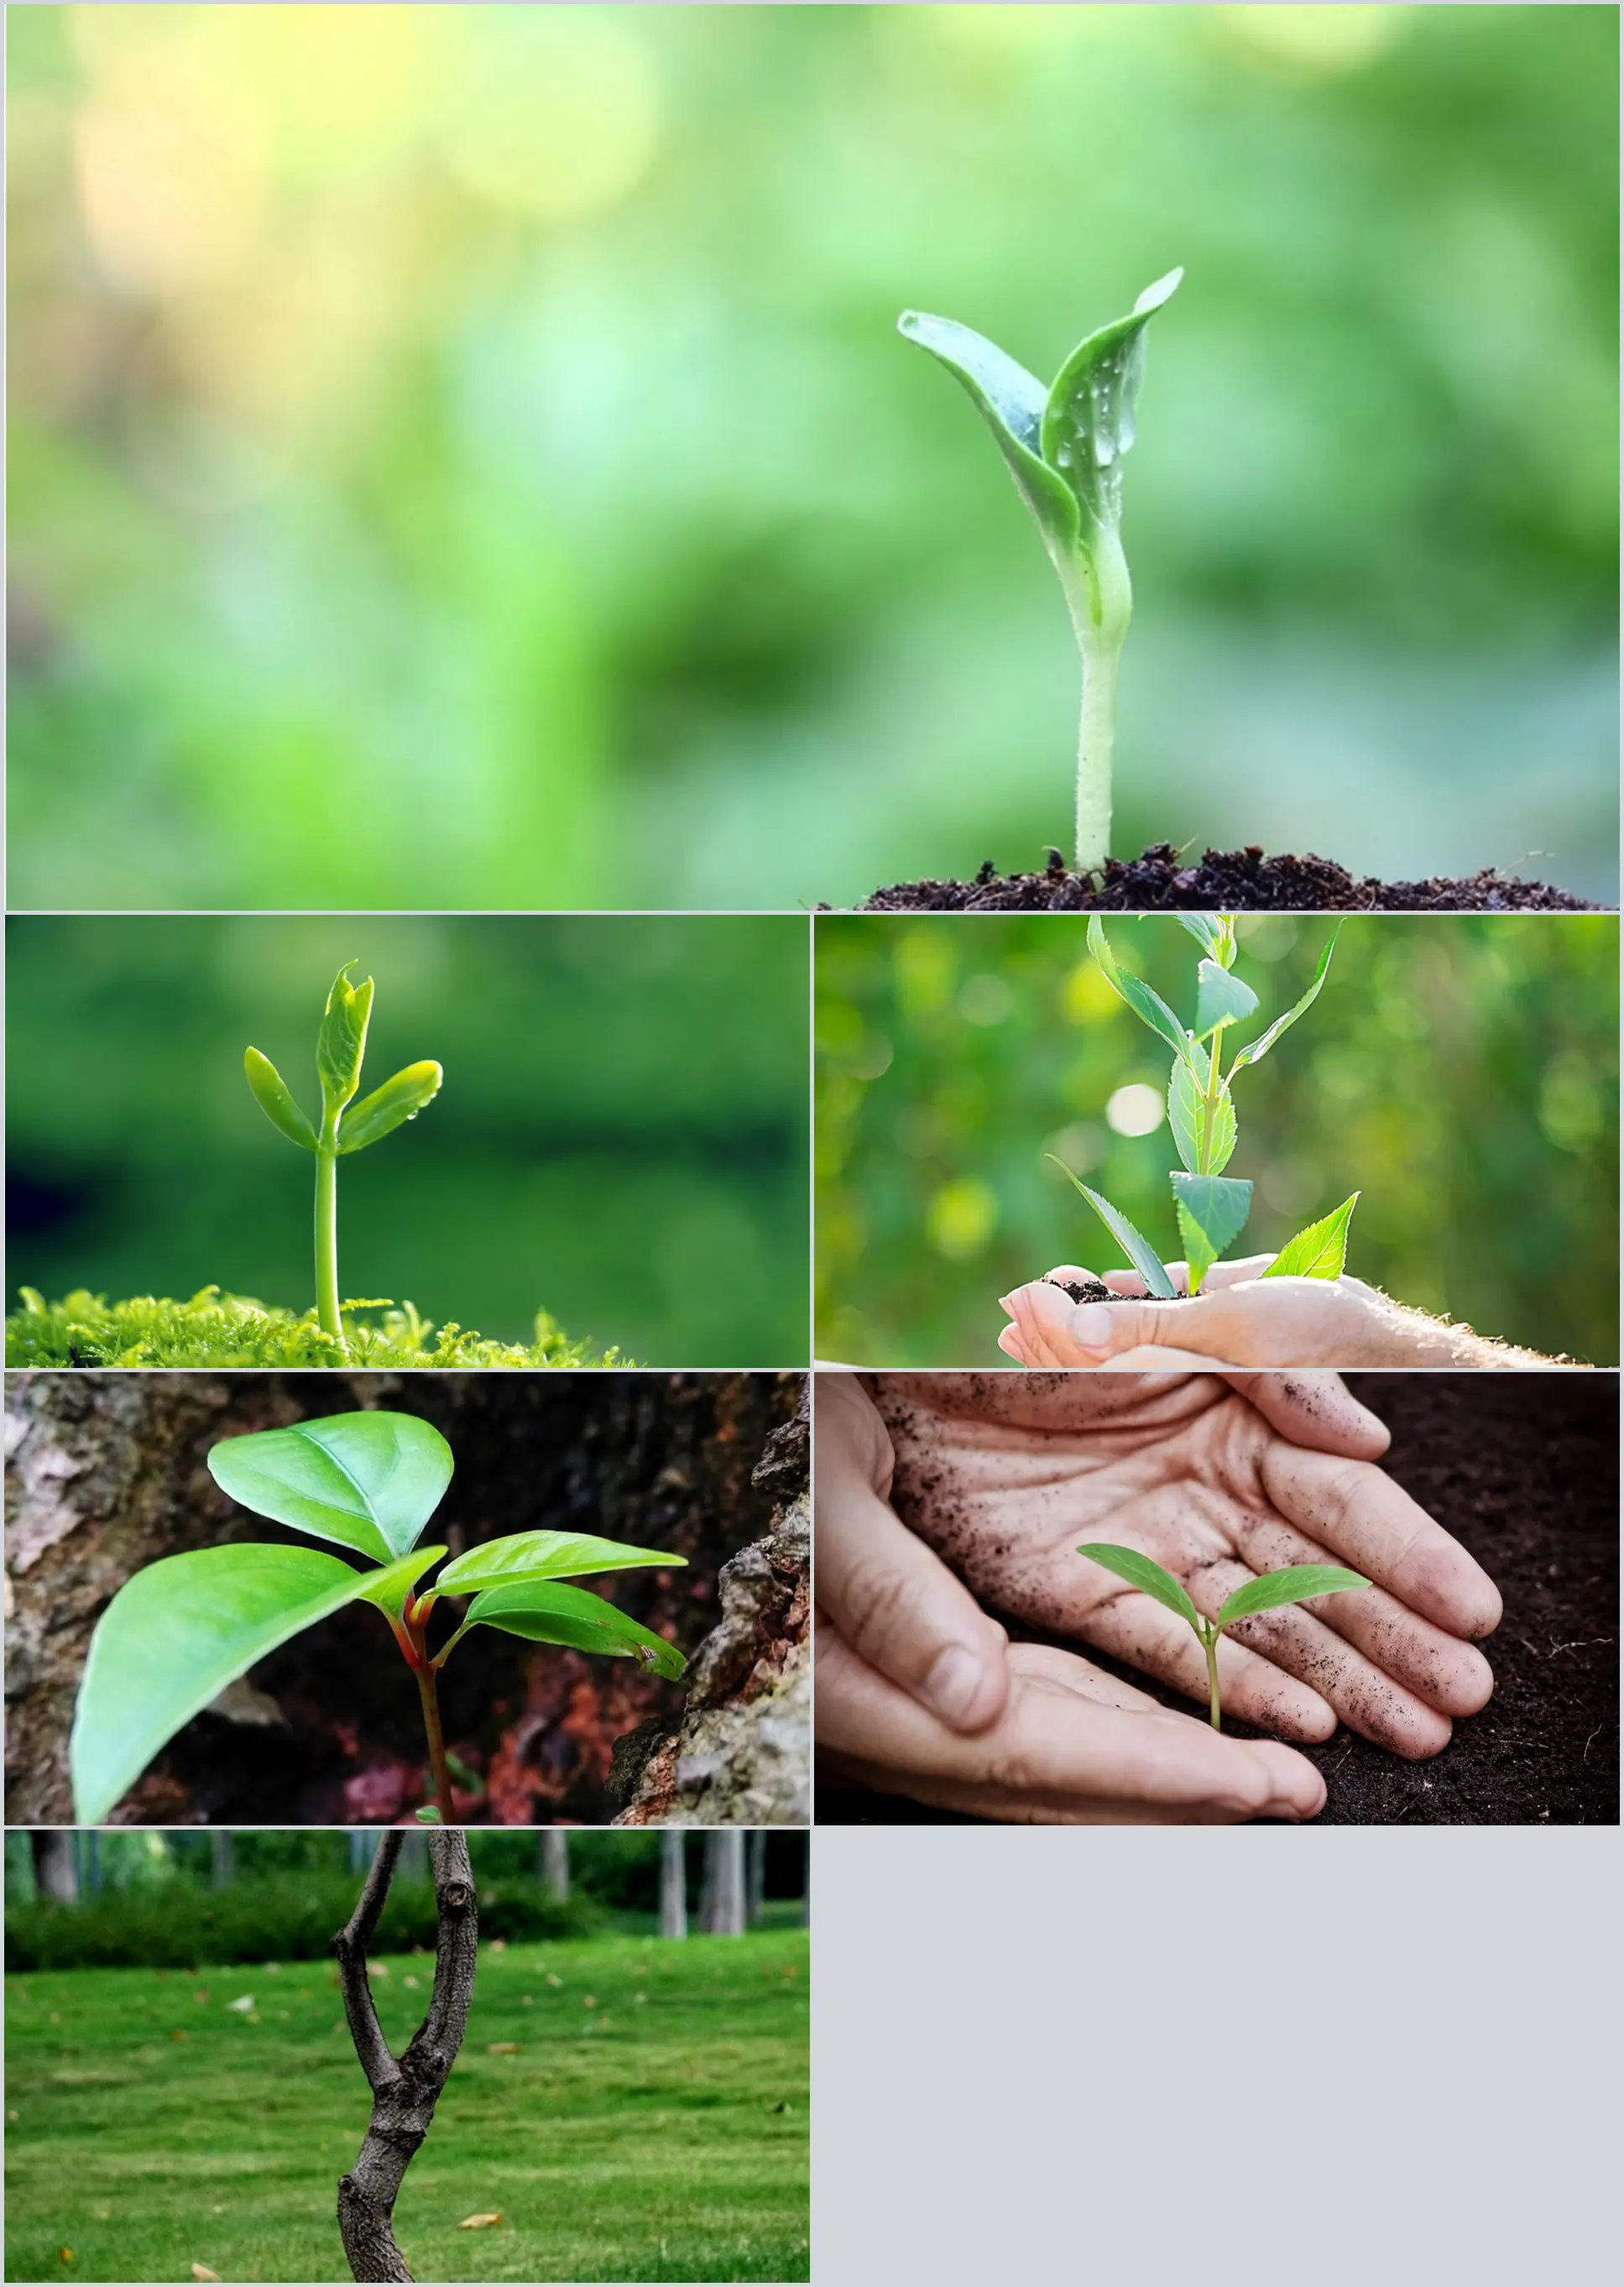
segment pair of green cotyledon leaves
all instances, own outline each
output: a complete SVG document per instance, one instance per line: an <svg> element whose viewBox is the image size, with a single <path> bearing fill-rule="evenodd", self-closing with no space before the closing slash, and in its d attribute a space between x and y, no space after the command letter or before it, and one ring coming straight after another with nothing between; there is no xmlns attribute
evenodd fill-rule
<svg viewBox="0 0 1624 2287"><path fill-rule="evenodd" d="M437 1061L424 1060L405 1067L359 1104L353 1102L359 1088L374 989L371 977L354 986L349 982L350 961L335 979L325 1005L317 1049L317 1071L322 1095L323 1123L320 1131L305 1112L273 1064L252 1046L245 1051L244 1068L250 1088L265 1114L290 1141L314 1154L328 1149L339 1157L368 1147L416 1115L432 1101L443 1083L443 1069Z"/></svg>
<svg viewBox="0 0 1624 2287"><path fill-rule="evenodd" d="M397 1625L424 1573L447 1555L446 1546L416 1547L447 1489L455 1467L448 1444L431 1425L413 1416L381 1411L343 1414L222 1441L207 1456L210 1473L225 1492L257 1514L354 1552L375 1568L362 1572L336 1556L296 1546L234 1544L163 1558L131 1578L114 1598L92 1634L69 1745L75 1816L85 1825L100 1822L164 1743L252 1665L304 1629L356 1600L375 1603ZM432 1583L435 1593L472 1596L462 1628L485 1625L540 1642L638 1659L668 1681L681 1676L685 1661L672 1644L563 1576L686 1562L682 1556L574 1532L532 1531L491 1540L448 1563Z"/></svg>

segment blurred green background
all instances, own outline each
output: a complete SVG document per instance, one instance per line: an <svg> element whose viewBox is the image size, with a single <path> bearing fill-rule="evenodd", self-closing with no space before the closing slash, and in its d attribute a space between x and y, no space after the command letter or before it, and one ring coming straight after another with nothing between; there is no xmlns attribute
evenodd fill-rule
<svg viewBox="0 0 1624 2287"><path fill-rule="evenodd" d="M209 1283L301 1310L312 1305L313 1162L273 1129L246 1087L242 1054L250 1043L270 1056L307 1110L316 1102L315 1035L331 976L352 955L377 980L362 1092L424 1056L445 1065L443 1091L415 1123L340 1164L340 1294L412 1302L427 1318L527 1341L536 1310L647 1365L794 1365L807 1356L807 922L795 917L14 917L8 924L8 1261L12 1286L186 1296Z"/></svg>
<svg viewBox="0 0 1624 2287"><path fill-rule="evenodd" d="M1234 1082L1240 1137L1229 1174L1254 1179L1253 1214L1232 1255L1272 1250L1359 1189L1347 1268L1412 1305L1469 1321L1482 1333L1608 1365L1618 1362L1618 922L1614 917L1359 917L1345 922L1320 998L1262 1063ZM1043 1156L1052 1151L1121 1210L1167 1257L1181 1256L1167 1174L1179 1163L1164 1117L1169 1054L1112 993L1086 951L1084 922L1056 918L819 918L816 928L818 1356L867 1366L1001 1365L999 1294L1061 1262L1127 1267L1091 1210ZM1261 916L1240 920L1240 974L1263 1004L1235 1041L1253 1037L1308 988L1331 923ZM1200 946L1171 918L1109 922L1112 950L1190 1022Z"/></svg>
<svg viewBox="0 0 1624 2287"><path fill-rule="evenodd" d="M1517 866L1607 901L1616 897L1616 9L1584 6L134 7L18 9L10 20L12 906L721 906L854 899L884 879L1030 863L1069 832L1076 662L1059 593L986 433L952 381L894 334L904 305L963 319L1041 373L1176 262L1188 280L1154 329L1125 527L1139 605L1124 669L1116 838L1306 848L1385 875Z"/></svg>

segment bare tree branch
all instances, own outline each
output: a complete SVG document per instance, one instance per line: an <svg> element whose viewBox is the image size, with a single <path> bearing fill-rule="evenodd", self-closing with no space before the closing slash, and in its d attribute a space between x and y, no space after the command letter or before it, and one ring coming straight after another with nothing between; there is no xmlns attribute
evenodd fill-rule
<svg viewBox="0 0 1624 2287"><path fill-rule="evenodd" d="M477 1903L465 1834L459 1829L434 1828L429 1844L439 1911L435 1979L428 2013L398 2062L382 2038L367 1981L365 1949L376 1926L399 1855L402 1833L395 1829L384 1836L353 1918L336 1941L353 2038L375 2096L370 2121L354 2167L338 2180L337 2216L346 2257L357 2282L410 2282L413 2277L392 2235L392 2209L408 2165L429 2131L437 2101L463 2038L477 1963Z"/></svg>

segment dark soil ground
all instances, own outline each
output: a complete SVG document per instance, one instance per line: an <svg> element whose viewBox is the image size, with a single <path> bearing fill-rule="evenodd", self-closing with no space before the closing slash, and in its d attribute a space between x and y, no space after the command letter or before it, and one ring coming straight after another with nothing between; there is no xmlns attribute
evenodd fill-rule
<svg viewBox="0 0 1624 2287"><path fill-rule="evenodd" d="M1102 886L1068 869L1059 851L1050 850L1044 872L999 875L987 859L972 882L926 880L877 888L856 910L869 912L927 912L1230 910L1318 911L1544 911L1598 910L1594 905L1550 884L1511 878L1488 868L1469 878L1384 882L1372 877L1356 878L1336 862L1311 855L1267 858L1257 844L1228 853L1208 849L1197 865L1166 843L1148 846L1136 860L1108 860Z"/></svg>
<svg viewBox="0 0 1624 2287"><path fill-rule="evenodd" d="M1619 1822L1619 1398L1616 1375L1469 1373L1349 1373L1348 1385L1391 1429L1393 1444L1383 1466L1490 1571L1504 1597L1504 1620L1484 1648L1495 1671L1495 1695L1481 1714L1457 1721L1450 1745L1429 1762L1406 1762L1344 1729L1304 1751L1325 1773L1329 1800L1317 1824L1611 1824ZM973 1823L895 1798L819 1784L817 1823ZM1186 1710L1191 1704L1084 1645L1096 1663ZM1013 1635L1033 1634L1002 1615Z"/></svg>

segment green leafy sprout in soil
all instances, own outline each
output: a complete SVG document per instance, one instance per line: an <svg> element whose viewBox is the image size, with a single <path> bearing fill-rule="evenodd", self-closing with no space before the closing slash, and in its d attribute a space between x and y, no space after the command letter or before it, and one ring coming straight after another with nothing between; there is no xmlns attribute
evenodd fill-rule
<svg viewBox="0 0 1624 2287"><path fill-rule="evenodd" d="M1097 914L1089 922L1089 949L1111 988L1174 1053L1167 1096L1168 1122L1183 1167L1170 1175L1178 1228L1185 1247L1190 1296L1197 1295L1207 1272L1239 1235L1250 1214L1252 1183L1223 1175L1239 1136L1230 1084L1240 1070L1257 1064L1319 996L1329 967L1340 924L1334 927L1307 992L1256 1038L1236 1050L1224 1071L1224 1036L1232 1026L1248 1022L1261 1006L1249 986L1233 973L1237 950L1233 914L1179 914L1176 918L1203 948L1197 969L1196 1024L1189 1029L1151 986L1118 963ZM1350 1222L1359 1194L1356 1192L1327 1215L1296 1235L1261 1275L1335 1278L1343 1273ZM1055 1163L1089 1203L1129 1258L1152 1296L1173 1300L1176 1292L1159 1254L1128 1218L1056 1159Z"/></svg>
<svg viewBox="0 0 1624 2287"><path fill-rule="evenodd" d="M144 1296L114 1303L82 1289L52 1304L31 1287L19 1289L23 1309L6 1319L6 1364L12 1366L170 1367L218 1366L527 1367L631 1365L613 1349L595 1357L588 1343L569 1341L544 1311L536 1315L533 1344L506 1344L465 1332L454 1321L436 1329L408 1302L368 1297L340 1301L337 1258L337 1162L414 1120L439 1092L444 1075L440 1063L426 1059L408 1065L357 1104L374 982L349 983L350 961L333 981L319 1029L315 1063L321 1091L321 1126L313 1124L271 1061L251 1045L244 1053L245 1075L255 1098L281 1134L315 1158L314 1254L316 1307L301 1315L206 1287L186 1302ZM368 1325L353 1315L371 1309L384 1312L381 1325Z"/></svg>
<svg viewBox="0 0 1624 2287"><path fill-rule="evenodd" d="M1184 273L1176 268L1141 292L1130 313L1091 332L1068 356L1048 388L987 339L956 321L910 311L898 320L904 336L933 355L959 380L986 422L1059 577L1081 653L1082 675L1076 785L1076 864L1079 874L1103 874L1110 854L1113 756L1119 659L1131 615L1132 590L1121 537L1122 459L1136 439L1135 408L1144 369L1146 325L1176 290Z"/></svg>
<svg viewBox="0 0 1624 2287"><path fill-rule="evenodd" d="M1369 1579L1344 1567L1319 1563L1288 1566L1255 1578L1231 1593L1211 1621L1201 1616L1184 1586L1155 1562L1136 1550L1104 1541L1081 1545L1076 1551L1153 1598L1189 1624L1203 1648L1207 1666L1211 1726L1221 1729L1221 1704L1217 1666L1217 1642L1226 1626L1260 1613L1324 1595L1371 1587Z"/></svg>
<svg viewBox="0 0 1624 2287"><path fill-rule="evenodd" d="M160 1749L234 1679L304 1629L357 1599L374 1604L389 1626L419 1690L434 1801L418 1818L445 1824L453 1821L452 1780L438 1711L437 1674L471 1628L485 1624L535 1642L635 1659L668 1681L680 1678L686 1662L675 1646L565 1576L649 1565L682 1566L685 1558L577 1532L533 1531L494 1539L450 1561L425 1587L423 1577L448 1554L446 1546L416 1547L451 1481L454 1456L440 1432L416 1416L380 1411L341 1414L222 1441L209 1452L209 1468L218 1486L245 1508L367 1559L368 1571L304 1547L237 1543L166 1557L134 1574L116 1594L93 1630L69 1741L75 1818L83 1825L99 1824ZM445 1595L472 1597L456 1630L431 1654L428 1623L437 1601Z"/></svg>

